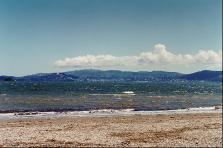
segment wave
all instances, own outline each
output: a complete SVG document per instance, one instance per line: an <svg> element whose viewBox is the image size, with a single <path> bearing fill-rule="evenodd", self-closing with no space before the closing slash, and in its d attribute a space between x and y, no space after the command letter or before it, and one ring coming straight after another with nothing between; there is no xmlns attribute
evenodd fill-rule
<svg viewBox="0 0 223 148"><path fill-rule="evenodd" d="M122 116L141 115L149 115L168 114L181 114L200 113L222 113L222 107L221 105L219 106L204 107L192 108L182 109L172 110L168 110L148 111L137 111L133 109L129 108L130 109L119 109L121 110L109 109L92 110L86 111L74 111L56 112L34 112L6 113L0 113L0 120L20 119L25 118L48 118L67 117L91 117L110 116Z"/></svg>

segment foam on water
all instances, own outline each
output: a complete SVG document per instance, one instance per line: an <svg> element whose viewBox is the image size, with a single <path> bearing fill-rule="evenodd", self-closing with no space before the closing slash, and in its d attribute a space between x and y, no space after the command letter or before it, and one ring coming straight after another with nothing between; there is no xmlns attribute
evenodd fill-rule
<svg viewBox="0 0 223 148"><path fill-rule="evenodd" d="M105 117L114 116L122 116L141 115L147 115L172 114L181 114L200 113L222 113L222 108L216 108L216 106L211 106L213 107L208 107L190 108L186 109L170 110L149 111L136 111L133 109L123 109L119 110L109 109L93 110L87 111L79 111L59 112L35 112L15 113L1 113L0 116L0 120L22 119L43 118L49 118L68 117L102 117L107 116Z"/></svg>

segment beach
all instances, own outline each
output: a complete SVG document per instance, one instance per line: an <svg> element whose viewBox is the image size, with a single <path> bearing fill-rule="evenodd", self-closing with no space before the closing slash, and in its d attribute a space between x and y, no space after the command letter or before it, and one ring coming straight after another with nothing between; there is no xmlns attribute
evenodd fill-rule
<svg viewBox="0 0 223 148"><path fill-rule="evenodd" d="M15 147L17 146L22 147L45 146L56 147L54 146L67 147L75 146L86 147L181 147L185 146L190 147L221 147L222 143L222 116L220 112L208 112L196 113L167 114L156 114L144 115L140 114L124 116L120 115L110 116L64 116L45 118L19 118L7 120L0 120L0 147Z"/></svg>

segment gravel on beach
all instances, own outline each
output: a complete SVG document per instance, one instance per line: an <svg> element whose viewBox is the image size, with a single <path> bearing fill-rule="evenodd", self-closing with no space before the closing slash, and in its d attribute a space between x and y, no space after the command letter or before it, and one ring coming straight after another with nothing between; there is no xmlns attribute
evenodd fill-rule
<svg viewBox="0 0 223 148"><path fill-rule="evenodd" d="M194 113L192 114L183 114L161 115L142 115L122 116L100 117L66 117L42 119L28 119L0 120L0 147L6 146L7 147L14 147L18 146L23 147L47 146L54 147L71 147L69 146L91 147L157 147L222 147L222 117L221 113Z"/></svg>

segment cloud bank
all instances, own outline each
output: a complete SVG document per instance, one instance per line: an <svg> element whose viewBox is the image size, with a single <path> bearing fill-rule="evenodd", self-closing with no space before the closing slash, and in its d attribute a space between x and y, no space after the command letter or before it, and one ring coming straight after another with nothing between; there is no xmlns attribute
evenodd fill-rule
<svg viewBox="0 0 223 148"><path fill-rule="evenodd" d="M91 68L110 69L133 70L173 70L189 68L204 69L221 69L222 65L222 51L216 52L212 50L201 50L194 54L175 54L167 50L165 45L161 44L156 44L153 50L151 51L141 53L135 56L123 56L101 55L91 55L79 56L71 58L67 58L60 60L56 61L55 64L58 67L62 67L85 68Z"/></svg>

